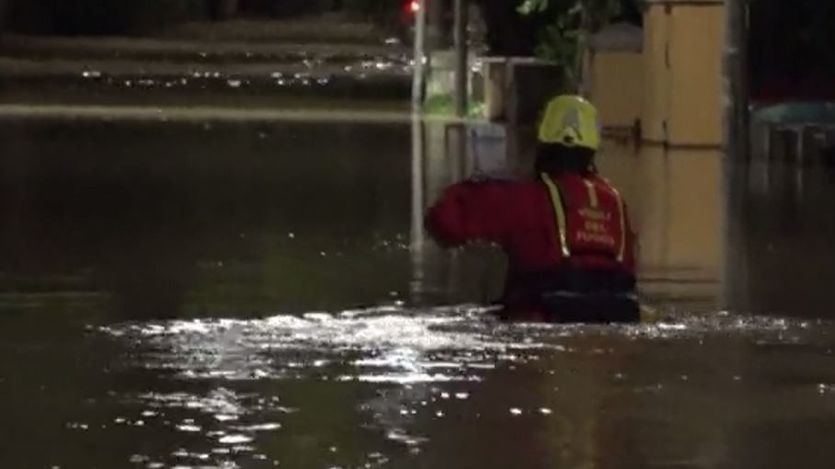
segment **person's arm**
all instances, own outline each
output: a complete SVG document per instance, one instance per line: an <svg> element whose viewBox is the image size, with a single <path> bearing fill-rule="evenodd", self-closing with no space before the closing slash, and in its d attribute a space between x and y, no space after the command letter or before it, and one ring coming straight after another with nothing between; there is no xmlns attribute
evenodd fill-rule
<svg viewBox="0 0 835 469"><path fill-rule="evenodd" d="M513 217L514 183L505 181L472 182L466 181L447 188L438 202L428 210L425 221L425 225L431 236L440 244L447 247L458 246L475 241L483 241L504 244Z"/></svg>

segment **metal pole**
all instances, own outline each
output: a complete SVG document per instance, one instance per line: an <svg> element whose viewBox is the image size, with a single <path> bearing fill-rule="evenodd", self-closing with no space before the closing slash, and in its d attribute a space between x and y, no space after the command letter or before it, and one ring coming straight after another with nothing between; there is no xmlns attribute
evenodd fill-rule
<svg viewBox="0 0 835 469"><path fill-rule="evenodd" d="M725 83L726 103L725 139L726 151L735 158L748 158L749 148L749 121L748 44L748 0L729 0L727 7L727 40L725 56Z"/></svg>
<svg viewBox="0 0 835 469"><path fill-rule="evenodd" d="M454 33L455 53L455 94L454 98L456 114L459 117L464 117L467 112L468 90L467 91L468 71L468 47L467 42L468 2L465 0L455 0L455 29Z"/></svg>
<svg viewBox="0 0 835 469"><path fill-rule="evenodd" d="M744 236L739 215L743 210L742 202L745 200L742 194L748 187L749 172L745 169L741 170L734 162L749 158L750 149L748 48L749 34L748 16L749 0L729 0L726 4L726 42L724 56L724 91L725 95L724 136L725 155L722 174L723 195L725 202L722 214L722 230L726 239L723 249L724 266L721 270L720 282L722 302L725 308L747 308L746 300L737 294L750 274L744 262L737 262L744 253L740 254L738 247Z"/></svg>
<svg viewBox="0 0 835 469"><path fill-rule="evenodd" d="M413 112L418 112L422 109L423 99L423 91L425 74L424 59L426 55L425 52L426 6L426 0L421 0L419 9L416 16L415 23L414 54L412 100Z"/></svg>
<svg viewBox="0 0 835 469"><path fill-rule="evenodd" d="M423 221L425 204L424 199L425 182L424 169L425 142L424 123L420 116L414 114L412 121L412 170L411 205L411 225L410 248L412 268L412 276L410 285L411 299L412 303L420 303L420 294L424 290L425 272L425 243Z"/></svg>

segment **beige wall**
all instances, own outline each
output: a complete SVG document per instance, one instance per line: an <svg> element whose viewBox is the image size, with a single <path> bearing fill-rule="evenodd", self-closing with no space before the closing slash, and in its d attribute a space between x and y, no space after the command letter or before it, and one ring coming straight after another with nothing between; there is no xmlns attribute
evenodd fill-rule
<svg viewBox="0 0 835 469"><path fill-rule="evenodd" d="M721 5L712 6L685 6L675 7L672 11L671 43L672 87L670 98L670 141L674 144L709 144L721 145L723 136L722 127L722 114L723 74L722 65L725 40L725 7Z"/></svg>
<svg viewBox="0 0 835 469"><path fill-rule="evenodd" d="M600 111L600 118L603 126L616 128L631 127L641 116L642 99L643 91L644 64L640 53L632 52L614 52L600 51L593 54L591 58L590 69L591 88L590 93L592 101L596 103Z"/></svg>
<svg viewBox="0 0 835 469"><path fill-rule="evenodd" d="M590 62L591 96L600 109L602 124L607 127L620 127L632 124L637 117L641 118L644 139L648 141L687 146L721 146L723 137L723 111L722 107L723 85L722 57L725 40L725 5L714 0L679 2L675 0L651 2L645 14L643 54L597 51Z"/></svg>
<svg viewBox="0 0 835 469"><path fill-rule="evenodd" d="M712 1L683 3L671 1L664 3L652 3L645 15L645 39L644 56L646 76L644 93L643 122L644 135L647 140L668 143L672 145L713 145L718 146L722 144L722 61L725 38L725 5Z"/></svg>
<svg viewBox="0 0 835 469"><path fill-rule="evenodd" d="M644 274L680 277L695 280L718 280L724 268L724 213L722 179L722 155L719 149L666 149L660 146L646 146L639 149L607 141L599 156L597 162L600 171L620 189L629 206L631 219L639 241L639 264Z"/></svg>
<svg viewBox="0 0 835 469"><path fill-rule="evenodd" d="M646 140L663 142L667 140L667 134L664 130L664 122L670 107L669 101L671 74L666 64L669 22L667 19L664 7L651 6L644 15L644 48L643 52L644 66L644 81L643 104L641 112L643 136Z"/></svg>

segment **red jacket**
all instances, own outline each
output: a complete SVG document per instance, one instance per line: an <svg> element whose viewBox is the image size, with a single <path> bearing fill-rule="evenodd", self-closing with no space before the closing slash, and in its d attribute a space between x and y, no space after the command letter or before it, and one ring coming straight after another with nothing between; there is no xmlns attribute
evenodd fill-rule
<svg viewBox="0 0 835 469"><path fill-rule="evenodd" d="M635 280L634 236L629 224L626 207L618 191L605 180L594 174L583 175L571 172L545 176L540 180L517 182L506 181L464 182L449 187L438 202L427 213L426 226L431 235L443 246L452 247L475 241L484 241L499 244L508 256L509 270L503 303L517 315L530 316L534 319L543 314L539 301L540 289L535 278L570 271L615 273Z"/></svg>

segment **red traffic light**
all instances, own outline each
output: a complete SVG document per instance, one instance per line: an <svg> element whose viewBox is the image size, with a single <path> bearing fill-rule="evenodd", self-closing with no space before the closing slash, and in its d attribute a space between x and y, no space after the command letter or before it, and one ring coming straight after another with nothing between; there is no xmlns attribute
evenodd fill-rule
<svg viewBox="0 0 835 469"><path fill-rule="evenodd" d="M420 11L421 7L421 1L419 0L410 0L406 2L405 7L408 12L412 14L416 14Z"/></svg>

